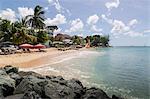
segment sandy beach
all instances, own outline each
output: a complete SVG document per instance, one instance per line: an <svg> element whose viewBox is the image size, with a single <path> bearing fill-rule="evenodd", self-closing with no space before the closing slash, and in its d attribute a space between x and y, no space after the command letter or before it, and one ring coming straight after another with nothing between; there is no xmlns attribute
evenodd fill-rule
<svg viewBox="0 0 150 99"><path fill-rule="evenodd" d="M8 55L0 55L0 67L2 67L6 65L12 65L18 67L25 68L41 66L42 65L47 64L54 61L54 59L53 61L54 57L65 55L71 53L75 52L74 51L74 50L63 51L59 51L55 48L48 48L43 50L45 50L45 52L37 52L32 50L30 53L20 53Z"/></svg>
<svg viewBox="0 0 150 99"><path fill-rule="evenodd" d="M78 78L78 80L81 76L81 74L77 72L79 72L79 70L73 70L73 68L68 66L68 65L59 64L60 63L64 61L68 61L69 59L73 57L77 57L80 53L85 51L87 50L83 48L79 50L73 50L59 51L58 49L54 48L48 48L43 50L45 50L45 52L37 52L37 50L31 50L31 52L29 53L19 53L8 55L0 55L0 67L3 67L7 65L11 65L17 67L22 71L33 71L39 73L43 75L53 75L60 76L60 75L67 79L76 78ZM57 66L55 65L58 64L60 65ZM74 76L75 75L77 76Z"/></svg>

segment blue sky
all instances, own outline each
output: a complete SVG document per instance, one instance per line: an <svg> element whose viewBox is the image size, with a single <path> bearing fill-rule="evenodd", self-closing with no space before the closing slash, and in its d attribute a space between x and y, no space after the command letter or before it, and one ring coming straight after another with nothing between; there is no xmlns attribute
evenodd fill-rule
<svg viewBox="0 0 150 99"><path fill-rule="evenodd" d="M55 32L55 34L60 33L65 33L71 35L80 35L84 36L98 34L103 35L105 35L109 34L110 36L110 44L114 46L129 46L133 45L137 46L141 46L145 45L150 46L150 13L150 1L148 0L1 0L0 5L0 17L8 19L12 21L12 22L17 20L19 18L29 14L33 14L33 10L36 5L41 5L44 9L46 13L45 14L45 23L48 25L58 25L59 29Z"/></svg>

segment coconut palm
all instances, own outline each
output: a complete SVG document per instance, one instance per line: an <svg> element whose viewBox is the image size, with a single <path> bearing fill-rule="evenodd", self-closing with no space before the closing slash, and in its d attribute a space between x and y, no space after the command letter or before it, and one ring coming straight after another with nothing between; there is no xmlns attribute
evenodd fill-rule
<svg viewBox="0 0 150 99"><path fill-rule="evenodd" d="M12 42L18 45L24 43L33 43L37 41L37 38L32 34L30 34L29 30L27 28L27 17L23 18L22 19L17 21L14 23L12 23L12 30L11 30L13 34L13 37Z"/></svg>
<svg viewBox="0 0 150 99"><path fill-rule="evenodd" d="M13 40L12 40L15 44L20 45L18 44L29 43L33 43L37 42L37 37L36 37L32 35L30 35L28 34L26 29L24 28L20 28L22 29L18 29L17 31L13 36Z"/></svg>
<svg viewBox="0 0 150 99"><path fill-rule="evenodd" d="M0 24L0 29L1 33L0 31L1 38L0 36L1 41L11 41L12 37L12 35L13 35L11 31L12 23L10 21L3 19L5 20L1 19Z"/></svg>
<svg viewBox="0 0 150 99"><path fill-rule="evenodd" d="M34 9L34 14L32 15L28 15L27 17L29 26L30 26L36 29L41 29L42 28L43 29L45 25L44 22L44 18L43 17L45 16L43 16L45 12L41 9L43 9L41 6L37 5Z"/></svg>

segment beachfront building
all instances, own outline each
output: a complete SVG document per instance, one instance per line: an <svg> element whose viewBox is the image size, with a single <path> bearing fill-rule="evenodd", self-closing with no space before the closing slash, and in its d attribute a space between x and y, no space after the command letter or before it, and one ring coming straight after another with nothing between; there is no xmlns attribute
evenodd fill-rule
<svg viewBox="0 0 150 99"><path fill-rule="evenodd" d="M71 36L70 36L66 34L60 33L56 35L54 39L56 40L54 41L62 41L66 39L70 39L71 41Z"/></svg>
<svg viewBox="0 0 150 99"><path fill-rule="evenodd" d="M52 47L53 45L54 38L53 40L54 36L54 30L57 30L59 28L56 26L47 26L46 29L47 33L48 31L49 39L45 44L47 47Z"/></svg>
<svg viewBox="0 0 150 99"><path fill-rule="evenodd" d="M60 33L56 35L54 39L55 42L53 44L56 42L60 42L57 44L62 45L61 43L63 43L63 46L66 47L67 47L73 44L73 41L71 40L71 36L70 36L66 34ZM55 45L56 45L56 44L55 43Z"/></svg>
<svg viewBox="0 0 150 99"><path fill-rule="evenodd" d="M70 39L64 39L63 42L66 47L70 47L69 46L73 45L73 41Z"/></svg>

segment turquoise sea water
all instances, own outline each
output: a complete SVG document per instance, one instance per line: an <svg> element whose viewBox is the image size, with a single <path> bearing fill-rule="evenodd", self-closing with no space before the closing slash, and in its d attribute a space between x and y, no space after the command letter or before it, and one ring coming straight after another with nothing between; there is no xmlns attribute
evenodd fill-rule
<svg viewBox="0 0 150 99"><path fill-rule="evenodd" d="M150 48L148 47L112 47L114 48L110 48L96 49L96 51L102 52L106 53L101 57L97 57L95 62L93 66L95 67L95 70L92 72L95 74L92 78L91 80L98 84L103 84L107 85L104 87L108 88L108 91L107 92L111 94L114 93L119 95L120 92L122 96L132 98L146 99L150 99Z"/></svg>
<svg viewBox="0 0 150 99"><path fill-rule="evenodd" d="M120 95L127 98L128 99L150 99L150 47L113 47L111 48L97 48L84 51L82 51L73 56L68 56L67 59L57 64L59 68L55 68L58 69L62 66L59 65L68 66L63 70L67 73L65 74L72 75L68 73L70 72L78 78L79 74L81 77L80 79L84 81L87 85L99 87L105 91L111 96L113 94Z"/></svg>
<svg viewBox="0 0 150 99"><path fill-rule="evenodd" d="M46 70L49 72L55 71L53 72L59 73L64 76L73 77L80 79L82 82L88 86L94 86L98 87L102 89L108 94L111 96L113 94L117 95L122 96L128 99L150 99L150 47L114 47L110 48L94 48L86 50L78 51L73 54L69 54L65 56L61 57L61 56L53 60L57 60L57 62L47 65L49 66L41 67L46 69L42 69L42 70ZM38 70L41 71L41 69Z"/></svg>

